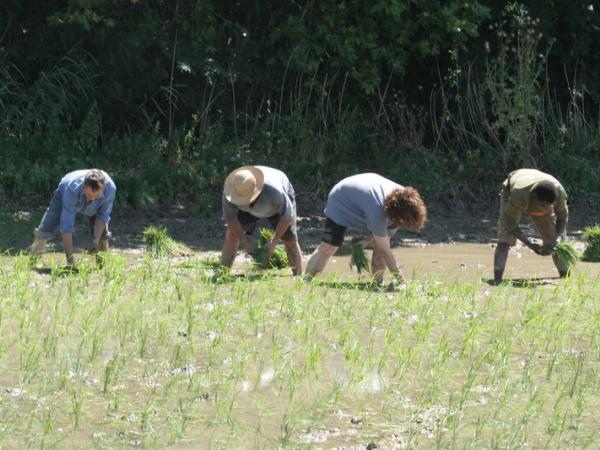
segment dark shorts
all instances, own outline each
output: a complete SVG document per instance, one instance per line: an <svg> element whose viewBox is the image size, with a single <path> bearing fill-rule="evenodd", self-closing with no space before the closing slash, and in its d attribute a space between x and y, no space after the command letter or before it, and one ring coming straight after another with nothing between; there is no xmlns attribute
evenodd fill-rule
<svg viewBox="0 0 600 450"><path fill-rule="evenodd" d="M258 218L249 213L239 210L237 217L241 224L247 236L248 235L252 235L255 229ZM295 217L293 221L285 232L281 237L281 240L286 241L292 241L297 240L297 230L296 221ZM281 216L277 214L266 219L271 224L273 228L276 228Z"/></svg>
<svg viewBox="0 0 600 450"><path fill-rule="evenodd" d="M324 242L333 246L340 247L343 243L345 234L347 227L338 224L327 216L324 228L321 238L322 242Z"/></svg>

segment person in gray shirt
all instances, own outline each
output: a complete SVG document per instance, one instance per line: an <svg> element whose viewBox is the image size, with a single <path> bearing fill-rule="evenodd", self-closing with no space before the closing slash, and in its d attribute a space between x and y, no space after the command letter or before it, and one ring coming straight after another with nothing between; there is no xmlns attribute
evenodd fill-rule
<svg viewBox="0 0 600 450"><path fill-rule="evenodd" d="M225 180L222 200L223 218L227 225L227 229L221 257L222 263L231 268L240 244L249 255L254 249L253 244L245 237L252 234L259 219L267 219L275 229L274 236L269 244L267 255L271 257L280 239L283 243L294 275L300 275L302 271L302 258L297 236L295 192L288 178L282 171L265 166L243 166L231 172Z"/></svg>
<svg viewBox="0 0 600 450"><path fill-rule="evenodd" d="M424 226L427 216L426 206L417 190L411 187L404 187L375 173L364 173L345 178L337 183L330 192L325 210L326 220L321 243L308 260L306 270L306 278L310 279L316 274L321 272L330 258L343 243L346 228L371 232L372 238L362 244L374 241L374 249L371 262L371 272L376 281L381 282L386 266L399 281L405 281L390 248L390 238L398 228L420 229Z"/></svg>

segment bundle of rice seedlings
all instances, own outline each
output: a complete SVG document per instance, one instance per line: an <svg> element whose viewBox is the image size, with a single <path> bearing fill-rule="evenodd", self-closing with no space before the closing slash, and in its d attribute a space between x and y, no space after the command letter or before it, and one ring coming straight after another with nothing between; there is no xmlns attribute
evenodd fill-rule
<svg viewBox="0 0 600 450"><path fill-rule="evenodd" d="M554 252L558 257L561 262L567 269L567 273L570 272L575 265L580 256L576 249L570 244L566 242L562 242L557 244L554 248Z"/></svg>
<svg viewBox="0 0 600 450"><path fill-rule="evenodd" d="M171 238L166 228L162 227L147 226L143 232L143 240L147 250L155 257L166 256L184 256L192 253L190 249L182 243L178 242Z"/></svg>
<svg viewBox="0 0 600 450"><path fill-rule="evenodd" d="M584 231L583 237L586 247L582 256L582 261L593 262L600 262L600 226L586 227Z"/></svg>
<svg viewBox="0 0 600 450"><path fill-rule="evenodd" d="M268 243L270 242L275 232L267 228L261 228L259 231L259 239L255 250L252 256L254 260L254 266L258 269L264 270L271 268L279 269L289 267L289 263L286 251L283 246L280 245L276 246L275 250L271 258L267 258Z"/></svg>
<svg viewBox="0 0 600 450"><path fill-rule="evenodd" d="M364 249L362 245L358 243L354 243L351 247L351 251L350 268L355 267L359 274L364 271L369 272L369 262L365 254Z"/></svg>

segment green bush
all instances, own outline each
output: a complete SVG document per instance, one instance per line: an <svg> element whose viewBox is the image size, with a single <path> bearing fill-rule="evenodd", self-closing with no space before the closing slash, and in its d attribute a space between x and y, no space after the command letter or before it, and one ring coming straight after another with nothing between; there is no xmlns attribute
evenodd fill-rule
<svg viewBox="0 0 600 450"><path fill-rule="evenodd" d="M596 226L585 228L583 236L586 247L582 257L582 261L595 262L600 262L600 226L596 225Z"/></svg>

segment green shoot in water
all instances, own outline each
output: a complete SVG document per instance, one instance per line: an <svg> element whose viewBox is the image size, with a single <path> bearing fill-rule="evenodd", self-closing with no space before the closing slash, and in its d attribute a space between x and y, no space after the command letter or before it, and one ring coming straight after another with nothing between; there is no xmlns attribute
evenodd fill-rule
<svg viewBox="0 0 600 450"><path fill-rule="evenodd" d="M556 245L554 249L554 253L558 256L559 260L563 263L569 273L575 265L580 256L576 249L570 244L566 242L561 242Z"/></svg>
<svg viewBox="0 0 600 450"><path fill-rule="evenodd" d="M259 231L259 239L255 250L252 256L254 260L254 266L259 269L265 270L271 268L279 269L289 267L289 263L286 251L281 244L277 246L271 258L267 258L268 245L274 235L273 231L267 228L261 228Z"/></svg>
<svg viewBox="0 0 600 450"><path fill-rule="evenodd" d="M357 243L352 244L352 250L351 254L350 267L355 267L359 274L364 271L369 272L369 263L364 251L364 249L361 244Z"/></svg>

